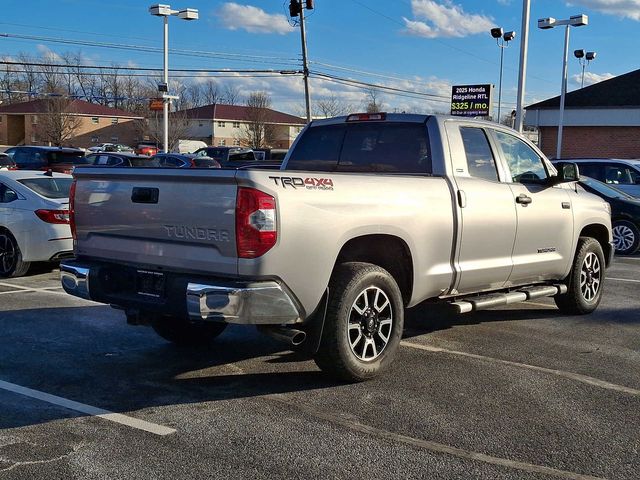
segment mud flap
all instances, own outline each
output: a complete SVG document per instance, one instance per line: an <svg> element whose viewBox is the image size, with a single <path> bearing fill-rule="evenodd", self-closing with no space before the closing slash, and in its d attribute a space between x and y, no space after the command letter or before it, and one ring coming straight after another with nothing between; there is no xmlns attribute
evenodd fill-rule
<svg viewBox="0 0 640 480"><path fill-rule="evenodd" d="M299 329L302 330L306 333L307 337L304 343L299 346L297 350L308 355L313 356L318 352L321 343L326 314L328 305L329 293L328 287L323 296L317 309L302 328Z"/></svg>

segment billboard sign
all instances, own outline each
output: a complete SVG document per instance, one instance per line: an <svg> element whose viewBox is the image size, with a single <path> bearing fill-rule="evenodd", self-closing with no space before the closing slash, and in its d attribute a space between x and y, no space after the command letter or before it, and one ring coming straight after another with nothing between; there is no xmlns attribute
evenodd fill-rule
<svg viewBox="0 0 640 480"><path fill-rule="evenodd" d="M151 98L149 102L149 109L153 111L161 111L163 110L164 102L163 98Z"/></svg>
<svg viewBox="0 0 640 480"><path fill-rule="evenodd" d="M451 104L451 115L457 116L474 117L488 117L491 113L493 84L483 84L481 85L465 85L452 87Z"/></svg>

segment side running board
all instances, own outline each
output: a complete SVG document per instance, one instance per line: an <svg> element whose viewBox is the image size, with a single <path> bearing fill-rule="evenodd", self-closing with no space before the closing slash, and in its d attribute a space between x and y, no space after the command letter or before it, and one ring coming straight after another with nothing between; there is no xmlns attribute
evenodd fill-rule
<svg viewBox="0 0 640 480"><path fill-rule="evenodd" d="M554 296L558 294L563 294L567 292L567 286L563 284L558 285L525 287L511 292L490 294L465 298L450 303L457 311L457 313L466 313L474 311L483 310L503 305L523 302L537 298Z"/></svg>

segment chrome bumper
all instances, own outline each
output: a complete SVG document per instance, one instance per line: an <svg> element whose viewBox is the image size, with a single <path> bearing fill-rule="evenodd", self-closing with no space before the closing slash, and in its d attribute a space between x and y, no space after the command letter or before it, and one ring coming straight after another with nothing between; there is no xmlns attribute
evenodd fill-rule
<svg viewBox="0 0 640 480"><path fill-rule="evenodd" d="M91 300L89 288L89 276L90 270L89 268L72 265L68 265L63 262L60 266L61 283L64 289L67 293L84 299Z"/></svg>
<svg viewBox="0 0 640 480"><path fill-rule="evenodd" d="M293 295L288 292L284 286L274 281L247 282L230 285L217 285L212 280L212 284L187 282L186 292L173 290L171 297L174 301L174 314L185 313L194 320L214 321L238 324L267 325L276 325L295 324L301 322L303 318L302 310L295 301ZM121 298L111 296L102 290L99 279L91 286L89 280L92 266L75 261L62 262L60 266L62 286L67 293L91 301L91 287L95 290L93 294L97 301L119 306ZM144 309L149 307L148 300L139 304L136 299L129 297L127 301L127 307ZM186 294L186 312L179 305ZM164 308L161 303L157 309Z"/></svg>
<svg viewBox="0 0 640 480"><path fill-rule="evenodd" d="M230 287L193 283L189 283L187 287L187 308L189 316L194 319L221 321L228 323L257 325L292 324L298 323L302 319L301 314L290 296L278 283L271 281L248 284L242 287Z"/></svg>

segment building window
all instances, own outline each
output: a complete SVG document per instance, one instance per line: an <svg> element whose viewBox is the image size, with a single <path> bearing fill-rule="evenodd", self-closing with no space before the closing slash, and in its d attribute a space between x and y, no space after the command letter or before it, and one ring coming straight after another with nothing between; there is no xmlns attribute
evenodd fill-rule
<svg viewBox="0 0 640 480"><path fill-rule="evenodd" d="M98 143L99 141L99 137L97 136L93 136L95 137L91 137L91 142L94 143Z"/></svg>
<svg viewBox="0 0 640 480"><path fill-rule="evenodd" d="M119 141L119 137L115 136L114 136L112 137L111 137L110 141L114 143Z"/></svg>
<svg viewBox="0 0 640 480"><path fill-rule="evenodd" d="M92 119L91 120L93 124L99 124L99 118L97 117L92 117Z"/></svg>
<svg viewBox="0 0 640 480"><path fill-rule="evenodd" d="M3 119L3 117L4 116L0 115L0 123L2 123Z"/></svg>
<svg viewBox="0 0 640 480"><path fill-rule="evenodd" d="M225 122L223 121L218 121L218 127L225 127Z"/></svg>
<svg viewBox="0 0 640 480"><path fill-rule="evenodd" d="M202 122L199 122L199 127L203 127L204 126Z"/></svg>
<svg viewBox="0 0 640 480"><path fill-rule="evenodd" d="M32 124L37 124L38 122L38 117L35 115L33 115L31 116Z"/></svg>
<svg viewBox="0 0 640 480"><path fill-rule="evenodd" d="M218 146L226 146L226 139L220 139L218 143Z"/></svg>
<svg viewBox="0 0 640 480"><path fill-rule="evenodd" d="M240 146L240 141L237 137L235 140L234 138L234 146Z"/></svg>
<svg viewBox="0 0 640 480"><path fill-rule="evenodd" d="M240 128L240 122L233 122L233 128Z"/></svg>
<svg viewBox="0 0 640 480"><path fill-rule="evenodd" d="M33 143L37 142L37 137L36 133L32 133L31 136L31 142Z"/></svg>
<svg viewBox="0 0 640 480"><path fill-rule="evenodd" d="M118 124L118 118L112 118L111 120L111 124L114 125Z"/></svg>

